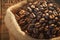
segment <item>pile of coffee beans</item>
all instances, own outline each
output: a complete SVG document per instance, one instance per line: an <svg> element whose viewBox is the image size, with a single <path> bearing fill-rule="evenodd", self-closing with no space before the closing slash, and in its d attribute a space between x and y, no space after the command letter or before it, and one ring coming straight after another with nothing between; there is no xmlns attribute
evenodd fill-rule
<svg viewBox="0 0 60 40"><path fill-rule="evenodd" d="M32 3L33 2L31 2L27 4L23 7L21 8L19 12L15 14L16 19L18 23L20 26L21 30L25 32L25 33L33 38L38 39L47 39L54 38L60 36L60 10L58 6L54 3L50 1L36 1Z"/></svg>

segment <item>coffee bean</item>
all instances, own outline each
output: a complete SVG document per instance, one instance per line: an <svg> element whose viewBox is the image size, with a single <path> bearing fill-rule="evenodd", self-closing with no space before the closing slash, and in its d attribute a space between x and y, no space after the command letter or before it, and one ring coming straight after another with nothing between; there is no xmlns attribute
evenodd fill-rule
<svg viewBox="0 0 60 40"><path fill-rule="evenodd" d="M51 20L50 19L49 24L52 24L54 22Z"/></svg>
<svg viewBox="0 0 60 40"><path fill-rule="evenodd" d="M60 35L60 29L57 34L59 37Z"/></svg>
<svg viewBox="0 0 60 40"><path fill-rule="evenodd" d="M32 4L30 1L29 5L31 6Z"/></svg>
<svg viewBox="0 0 60 40"><path fill-rule="evenodd" d="M48 26L46 26L45 29L45 31L48 31Z"/></svg>
<svg viewBox="0 0 60 40"><path fill-rule="evenodd" d="M45 27L41 27L40 25L39 32L43 32L44 28Z"/></svg>
<svg viewBox="0 0 60 40"><path fill-rule="evenodd" d="M41 11L43 11L46 10L42 7L38 9Z"/></svg>
<svg viewBox="0 0 60 40"><path fill-rule="evenodd" d="M38 8L34 8L38 11L40 10Z"/></svg>
<svg viewBox="0 0 60 40"><path fill-rule="evenodd" d="M43 23L42 26L46 26L46 23Z"/></svg>
<svg viewBox="0 0 60 40"><path fill-rule="evenodd" d="M48 7L50 8L48 9L53 11L54 9L54 7Z"/></svg>
<svg viewBox="0 0 60 40"><path fill-rule="evenodd" d="M49 21L49 16L47 16L49 15L45 16L46 21L48 19Z"/></svg>
<svg viewBox="0 0 60 40"><path fill-rule="evenodd" d="M29 7L27 7L28 11L32 12L32 9Z"/></svg>
<svg viewBox="0 0 60 40"><path fill-rule="evenodd" d="M45 38L44 37L43 33L40 33L39 38L41 39Z"/></svg>
<svg viewBox="0 0 60 40"><path fill-rule="evenodd" d="M37 1L33 3L35 5L39 2Z"/></svg>
<svg viewBox="0 0 60 40"><path fill-rule="evenodd" d="M17 21L22 31L24 32L29 36L35 39L49 39L54 38L60 36L60 10L58 6L53 2L46 0L42 1L44 0L34 0L33 2L29 2L23 7L18 11L20 12L18 12L15 14L14 14Z"/></svg>
<svg viewBox="0 0 60 40"><path fill-rule="evenodd" d="M35 5L31 5L31 8L35 8Z"/></svg>
<svg viewBox="0 0 60 40"><path fill-rule="evenodd" d="M56 20L58 20L58 17L55 17Z"/></svg>
<svg viewBox="0 0 60 40"><path fill-rule="evenodd" d="M43 12L47 13L48 11L48 9Z"/></svg>
<svg viewBox="0 0 60 40"><path fill-rule="evenodd" d="M54 15L50 15L50 19L52 19L56 17Z"/></svg>
<svg viewBox="0 0 60 40"><path fill-rule="evenodd" d="M15 16L16 20L19 20L20 18L16 13Z"/></svg>
<svg viewBox="0 0 60 40"><path fill-rule="evenodd" d="M45 16L50 14L47 13L42 15L44 18Z"/></svg>
<svg viewBox="0 0 60 40"><path fill-rule="evenodd" d="M53 13L55 16L58 16L58 12L57 14L56 10L54 10Z"/></svg>
<svg viewBox="0 0 60 40"><path fill-rule="evenodd" d="M57 23L60 25L60 22Z"/></svg>
<svg viewBox="0 0 60 40"><path fill-rule="evenodd" d="M35 19L36 16L33 12L32 14Z"/></svg>
<svg viewBox="0 0 60 40"><path fill-rule="evenodd" d="M32 10L35 14L36 11L37 14L38 10L36 8Z"/></svg>
<svg viewBox="0 0 60 40"><path fill-rule="evenodd" d="M59 27L56 27L56 30L60 30Z"/></svg>
<svg viewBox="0 0 60 40"><path fill-rule="evenodd" d="M28 12L27 11L25 15L28 16L29 16L30 13Z"/></svg>
<svg viewBox="0 0 60 40"><path fill-rule="evenodd" d="M34 25L31 24L31 26L30 24L27 30L29 33L32 33L34 28Z"/></svg>
<svg viewBox="0 0 60 40"><path fill-rule="evenodd" d="M22 15L26 14L25 13L25 10L21 10L19 13Z"/></svg>
<svg viewBox="0 0 60 40"><path fill-rule="evenodd" d="M46 13L47 16L49 16L49 13Z"/></svg>
<svg viewBox="0 0 60 40"><path fill-rule="evenodd" d="M36 19L38 22L41 18L41 16L39 14Z"/></svg>
<svg viewBox="0 0 60 40"><path fill-rule="evenodd" d="M50 10L47 12L51 15L53 12Z"/></svg>
<svg viewBox="0 0 60 40"><path fill-rule="evenodd" d="M45 0L43 4L42 3L43 7L47 7L47 2Z"/></svg>
<svg viewBox="0 0 60 40"><path fill-rule="evenodd" d="M49 3L48 6L55 6L51 3Z"/></svg>
<svg viewBox="0 0 60 40"><path fill-rule="evenodd" d="M41 26L39 22L38 21L35 25L36 28L39 28Z"/></svg>
<svg viewBox="0 0 60 40"><path fill-rule="evenodd" d="M39 30L38 32L38 29L34 28L33 31L34 34L38 34Z"/></svg>

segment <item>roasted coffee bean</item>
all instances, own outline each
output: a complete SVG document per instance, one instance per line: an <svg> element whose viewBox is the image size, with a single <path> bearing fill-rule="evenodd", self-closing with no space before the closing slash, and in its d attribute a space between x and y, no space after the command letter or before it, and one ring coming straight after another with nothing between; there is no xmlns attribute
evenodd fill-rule
<svg viewBox="0 0 60 40"><path fill-rule="evenodd" d="M31 10L35 13L36 12L37 14L38 10L36 8Z"/></svg>
<svg viewBox="0 0 60 40"><path fill-rule="evenodd" d="M41 33L40 32L39 39L44 39L44 35L45 34Z"/></svg>
<svg viewBox="0 0 60 40"><path fill-rule="evenodd" d="M32 19L36 17L34 13L31 13L30 15L30 19L31 17Z"/></svg>
<svg viewBox="0 0 60 40"><path fill-rule="evenodd" d="M53 15L48 16L51 18L49 19L54 19L55 16Z"/></svg>
<svg viewBox="0 0 60 40"><path fill-rule="evenodd" d="M41 11L43 11L46 10L42 7L38 9Z"/></svg>
<svg viewBox="0 0 60 40"><path fill-rule="evenodd" d="M34 27L33 32L34 34L38 34L39 32L39 30L35 28Z"/></svg>
<svg viewBox="0 0 60 40"><path fill-rule="evenodd" d="M42 26L46 26L46 23L43 23Z"/></svg>
<svg viewBox="0 0 60 40"><path fill-rule="evenodd" d="M45 16L46 21L48 19L49 21L49 16L47 16L49 15Z"/></svg>
<svg viewBox="0 0 60 40"><path fill-rule="evenodd" d="M46 19L44 18L39 19L44 21Z"/></svg>
<svg viewBox="0 0 60 40"><path fill-rule="evenodd" d="M55 17L55 20L58 20L58 17Z"/></svg>
<svg viewBox="0 0 60 40"><path fill-rule="evenodd" d="M32 4L30 1L29 5L31 6Z"/></svg>
<svg viewBox="0 0 60 40"><path fill-rule="evenodd" d="M52 24L55 23L51 20L50 19L49 24Z"/></svg>
<svg viewBox="0 0 60 40"><path fill-rule="evenodd" d="M58 16L58 12L57 14L56 10L54 10L53 13L55 16Z"/></svg>
<svg viewBox="0 0 60 40"><path fill-rule="evenodd" d="M38 8L34 8L38 11L40 10Z"/></svg>
<svg viewBox="0 0 60 40"><path fill-rule="evenodd" d="M54 3L51 1L47 1L47 4L53 3L52 4Z"/></svg>
<svg viewBox="0 0 60 40"><path fill-rule="evenodd" d="M35 8L35 5L31 5L31 8Z"/></svg>
<svg viewBox="0 0 60 40"><path fill-rule="evenodd" d="M30 24L28 27L27 31L30 33L32 33L34 28L34 25Z"/></svg>
<svg viewBox="0 0 60 40"><path fill-rule="evenodd" d="M33 3L34 5L38 4L38 1L37 1Z"/></svg>
<svg viewBox="0 0 60 40"><path fill-rule="evenodd" d="M47 16L49 16L49 13L46 13Z"/></svg>
<svg viewBox="0 0 60 40"><path fill-rule="evenodd" d="M38 39L38 36L40 36L36 34L32 34L32 38L34 38Z"/></svg>
<svg viewBox="0 0 60 40"><path fill-rule="evenodd" d="M43 32L44 28L45 27L40 26L39 31L39 32Z"/></svg>
<svg viewBox="0 0 60 40"><path fill-rule="evenodd" d="M54 8L55 7L48 7L50 11L51 9L53 12Z"/></svg>
<svg viewBox="0 0 60 40"><path fill-rule="evenodd" d="M45 39L49 39L51 37L50 32L51 31L48 31L44 33L44 37Z"/></svg>
<svg viewBox="0 0 60 40"><path fill-rule="evenodd" d="M31 13L28 12L27 11L25 15L27 16Z"/></svg>
<svg viewBox="0 0 60 40"><path fill-rule="evenodd" d="M46 21L43 20L38 21L42 24Z"/></svg>
<svg viewBox="0 0 60 40"><path fill-rule="evenodd" d="M53 14L53 11L49 10L48 12L50 15Z"/></svg>
<svg viewBox="0 0 60 40"><path fill-rule="evenodd" d="M19 20L20 18L16 13L15 16L16 20Z"/></svg>
<svg viewBox="0 0 60 40"><path fill-rule="evenodd" d="M54 27L55 26L49 26L49 28L51 31Z"/></svg>
<svg viewBox="0 0 60 40"><path fill-rule="evenodd" d="M39 14L36 19L38 22L41 18L41 16Z"/></svg>
<svg viewBox="0 0 60 40"><path fill-rule="evenodd" d="M32 12L32 9L29 7L27 7L28 11L31 12Z"/></svg>
<svg viewBox="0 0 60 40"><path fill-rule="evenodd" d="M48 6L55 6L51 3L49 3Z"/></svg>
<svg viewBox="0 0 60 40"><path fill-rule="evenodd" d="M60 21L58 21L57 24L60 25Z"/></svg>
<svg viewBox="0 0 60 40"><path fill-rule="evenodd" d="M21 23L26 22L23 20L25 19L22 19L18 21Z"/></svg>
<svg viewBox="0 0 60 40"><path fill-rule="evenodd" d="M37 13L37 15L42 16L43 15L41 11Z"/></svg>
<svg viewBox="0 0 60 40"><path fill-rule="evenodd" d="M35 28L39 28L41 26L39 22L38 21L35 25Z"/></svg>
<svg viewBox="0 0 60 40"><path fill-rule="evenodd" d="M32 14L35 19L36 16L33 12Z"/></svg>
<svg viewBox="0 0 60 40"><path fill-rule="evenodd" d="M21 10L19 13L20 15L24 15L26 11L25 10Z"/></svg>
<svg viewBox="0 0 60 40"><path fill-rule="evenodd" d="M18 23L21 28L21 30L27 34L29 36L36 39L49 39L54 38L60 36L60 10L58 6L53 2L49 0L36 0L38 1L34 0L33 2L28 2L28 4L27 4L19 10L19 13L18 11L15 15L14 13L16 19Z"/></svg>
<svg viewBox="0 0 60 40"><path fill-rule="evenodd" d="M57 36L60 36L60 29L57 34Z"/></svg>
<svg viewBox="0 0 60 40"><path fill-rule="evenodd" d="M50 25L54 27L55 24L52 24Z"/></svg>
<svg viewBox="0 0 60 40"><path fill-rule="evenodd" d="M47 13L49 10L48 9L43 12Z"/></svg>
<svg viewBox="0 0 60 40"><path fill-rule="evenodd" d="M47 2L45 2L41 5L43 5L43 7L47 7Z"/></svg>

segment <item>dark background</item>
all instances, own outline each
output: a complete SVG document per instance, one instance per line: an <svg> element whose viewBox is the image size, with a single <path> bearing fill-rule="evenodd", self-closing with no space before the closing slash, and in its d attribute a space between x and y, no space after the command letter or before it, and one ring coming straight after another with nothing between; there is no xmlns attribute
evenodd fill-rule
<svg viewBox="0 0 60 40"><path fill-rule="evenodd" d="M6 9L12 5L13 5L23 0L0 0L0 40L9 40L9 35L8 32L9 34L7 27L6 29L3 19L4 21L4 17L6 13L5 14ZM52 0L54 1L58 4L60 5L60 0Z"/></svg>

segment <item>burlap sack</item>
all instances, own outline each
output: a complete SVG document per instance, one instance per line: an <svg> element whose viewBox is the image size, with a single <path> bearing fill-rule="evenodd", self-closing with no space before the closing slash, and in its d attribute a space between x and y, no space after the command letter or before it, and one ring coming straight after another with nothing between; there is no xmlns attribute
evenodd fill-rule
<svg viewBox="0 0 60 40"><path fill-rule="evenodd" d="M39 40L37 39L31 38L31 37L27 35L22 31L21 31L20 27L17 22L13 13L17 13L15 12L21 7L23 7L23 5L27 4L27 1L23 1L19 3L14 5L7 9L6 15L4 20L7 28L8 28L10 37L10 40ZM58 38L49 39L52 40L60 40L60 37L56 37ZM43 39L38 39L41 40L45 40Z"/></svg>

